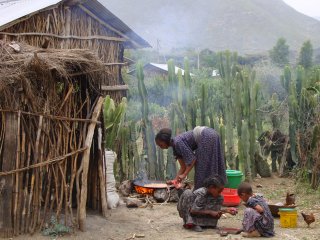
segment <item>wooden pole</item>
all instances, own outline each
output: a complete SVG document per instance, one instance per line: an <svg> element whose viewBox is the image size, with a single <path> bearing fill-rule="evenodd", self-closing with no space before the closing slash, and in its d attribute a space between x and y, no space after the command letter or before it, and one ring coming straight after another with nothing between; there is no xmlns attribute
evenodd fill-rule
<svg viewBox="0 0 320 240"><path fill-rule="evenodd" d="M86 213L87 193L87 180L89 164L90 151L91 149L92 141L96 124L97 123L93 122L89 125L88 129L87 134L85 141L85 145L86 149L83 154L82 161L82 165L83 169L82 174L82 178L81 193L79 211L79 227L81 231L86 231L86 225L85 221L86 217ZM98 118L101 112L104 99L103 97L99 97L99 98L93 112L92 119L92 120L97 121Z"/></svg>
<svg viewBox="0 0 320 240"><path fill-rule="evenodd" d="M110 37L97 35L86 36L66 35L64 36L55 34L47 33L39 33L35 32L23 33L16 33L4 32L0 32L0 35L3 36L7 35L10 36L17 36L15 37L24 36L28 36L33 37L33 36L58 38L59 39L66 39L85 40L101 40L117 42L124 42L127 40L123 38L114 37Z"/></svg>
<svg viewBox="0 0 320 240"><path fill-rule="evenodd" d="M125 91L129 89L129 86L127 85L120 85L110 86L102 85L101 88L101 90L106 91Z"/></svg>
<svg viewBox="0 0 320 240"><path fill-rule="evenodd" d="M100 192L101 198L101 202L102 214L105 218L107 215L107 201L105 181L105 177L103 171L103 159L104 149L102 141L102 131L101 127L98 129L99 139L98 143L99 153L98 165L99 177Z"/></svg>
<svg viewBox="0 0 320 240"><path fill-rule="evenodd" d="M4 145L3 149L2 170L4 171L8 171L12 170L15 166L16 160L16 155L14 154L17 150L17 128L18 124L17 123L18 119L16 114L11 113L7 113L5 116L5 126ZM0 197L0 201L2 209L0 219L1 217L2 225L0 228L1 237L8 238L13 236L13 203L12 199L13 195L13 175L2 177L4 178L0 180L5 183L4 184Z"/></svg>
<svg viewBox="0 0 320 240"><path fill-rule="evenodd" d="M14 226L14 235L18 235L19 233L19 228L20 224L17 223L21 221L20 220L18 217L18 209L19 191L19 173L16 173L15 176L15 186L14 197L15 195L14 202L14 220L13 218ZM20 123L21 113L22 112L18 111L17 130L17 143L16 158L16 162L15 167L17 170L20 166L20 150L21 152L20 143Z"/></svg>

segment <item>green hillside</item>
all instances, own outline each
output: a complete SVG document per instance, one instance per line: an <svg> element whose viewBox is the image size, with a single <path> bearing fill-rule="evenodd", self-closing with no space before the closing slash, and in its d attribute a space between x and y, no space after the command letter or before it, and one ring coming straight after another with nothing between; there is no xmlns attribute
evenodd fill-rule
<svg viewBox="0 0 320 240"><path fill-rule="evenodd" d="M116 14L143 37L156 47L157 38L159 39L162 50L168 50L172 48L188 47L197 48L209 48L213 50L219 50L230 49L248 53L259 52L263 52L271 48L279 37L286 38L292 50L298 49L306 39L310 39L315 47L320 46L320 21L304 15L298 12L280 0L175 0L120 0L102 0L106 7Z"/></svg>

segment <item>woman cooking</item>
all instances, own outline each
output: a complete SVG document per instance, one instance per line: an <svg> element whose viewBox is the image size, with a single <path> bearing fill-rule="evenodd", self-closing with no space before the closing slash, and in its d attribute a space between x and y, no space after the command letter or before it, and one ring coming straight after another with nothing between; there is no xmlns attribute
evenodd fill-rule
<svg viewBox="0 0 320 240"><path fill-rule="evenodd" d="M173 138L171 129L165 128L160 130L155 139L156 143L160 148L165 149L172 147L174 154L180 165L180 168L175 179L170 182L180 182L186 178L191 169L195 166L194 190L201 188L204 184L204 180L209 177L216 175L219 175L222 180L226 183L226 172L223 154L221 148L220 138L217 132L213 128L198 126L192 130L181 134Z"/></svg>

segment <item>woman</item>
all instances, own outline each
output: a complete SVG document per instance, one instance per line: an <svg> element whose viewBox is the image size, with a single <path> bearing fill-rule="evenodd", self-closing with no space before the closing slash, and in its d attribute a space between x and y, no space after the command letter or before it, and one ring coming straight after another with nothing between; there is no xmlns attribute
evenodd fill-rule
<svg viewBox="0 0 320 240"><path fill-rule="evenodd" d="M181 182L187 176L191 169L195 166L194 190L203 187L204 181L205 179L214 175L219 175L225 185L227 181L225 165L223 155L221 149L220 138L217 132L213 129L206 127L196 127L194 130L183 133L173 138L171 129L165 128L160 130L155 139L156 143L160 148L165 149L172 147L174 154L180 165L180 168L175 179L170 182L175 181Z"/></svg>
<svg viewBox="0 0 320 240"><path fill-rule="evenodd" d="M183 220L184 224L183 226L187 229L192 229L198 232L202 232L202 227L211 227L215 228L219 219L223 213L229 213L233 215L237 215L237 210L234 208L221 209L223 201L221 194L224 188L223 182L220 180L219 176L214 176L205 180L204 187L200 188L193 192L188 189L184 191L179 200L177 208L180 216Z"/></svg>

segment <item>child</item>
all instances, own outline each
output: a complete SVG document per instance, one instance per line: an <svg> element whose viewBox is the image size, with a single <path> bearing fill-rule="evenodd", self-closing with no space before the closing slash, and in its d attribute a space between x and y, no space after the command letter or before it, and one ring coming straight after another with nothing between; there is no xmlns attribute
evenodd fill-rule
<svg viewBox="0 0 320 240"><path fill-rule="evenodd" d="M223 197L220 195L224 188L223 181L217 176L213 176L215 177L210 177L205 180L204 185L205 187L200 188L193 192L188 189L184 191L180 197L179 202L177 207L180 217L183 218L184 224L183 226L188 229L192 229L198 232L203 232L202 227L216 227L218 220L223 213L228 213L233 215L237 214L237 209L232 208L221 210L221 208L223 201Z"/></svg>
<svg viewBox="0 0 320 240"><path fill-rule="evenodd" d="M274 236L274 220L270 210L266 202L263 197L254 195L250 184L245 182L244 182L239 185L238 190L238 195L245 203L246 208L244 213L243 224L243 229L242 236L247 237L259 237L261 236L266 237L270 237Z"/></svg>

